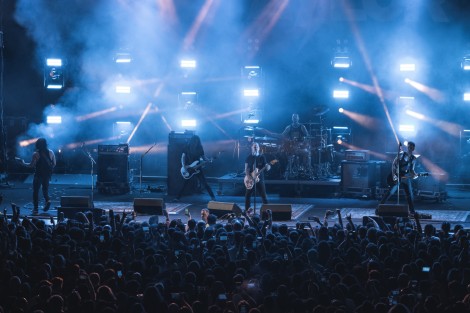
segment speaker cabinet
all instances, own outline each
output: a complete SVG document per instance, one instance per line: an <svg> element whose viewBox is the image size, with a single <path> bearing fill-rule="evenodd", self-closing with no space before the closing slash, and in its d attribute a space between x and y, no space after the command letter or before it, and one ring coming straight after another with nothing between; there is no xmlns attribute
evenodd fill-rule
<svg viewBox="0 0 470 313"><path fill-rule="evenodd" d="M122 183L129 184L129 173L128 154L110 154L100 153L98 156L98 164L97 183L107 183L122 184Z"/></svg>
<svg viewBox="0 0 470 313"><path fill-rule="evenodd" d="M409 212L408 205L402 204L380 204L377 208L376 215L381 216L385 216L391 217L389 216L398 217L407 217L409 216Z"/></svg>
<svg viewBox="0 0 470 313"><path fill-rule="evenodd" d="M165 209L165 205L163 199L159 198L135 198L133 203L134 211L135 212L140 214L149 215L164 215L163 210Z"/></svg>
<svg viewBox="0 0 470 313"><path fill-rule="evenodd" d="M272 220L275 221L286 221L291 220L292 212L292 205L290 204L262 204L260 211L260 215L264 217L266 210L270 209L272 212Z"/></svg>
<svg viewBox="0 0 470 313"><path fill-rule="evenodd" d="M106 213L104 209L95 208L77 207L64 207L62 206L57 208L58 218L62 212L63 213L65 218L71 219L75 219L78 212L86 213L90 211L91 212L93 213L93 219L95 223L99 223L101 219L101 216L105 215Z"/></svg>
<svg viewBox="0 0 470 313"><path fill-rule="evenodd" d="M374 162L355 162L343 161L341 168L341 177L342 191L348 193L348 192L355 193L359 193L372 195L378 181L377 168L377 164Z"/></svg>
<svg viewBox="0 0 470 313"><path fill-rule="evenodd" d="M223 216L230 213L233 213L239 216L242 212L241 208L235 203L220 202L214 201L209 201L207 207L209 210L210 214L213 214L219 217Z"/></svg>
<svg viewBox="0 0 470 313"><path fill-rule="evenodd" d="M89 196L61 196L60 201L60 206L62 207L75 208L85 208L83 209L93 208L94 206Z"/></svg>
<svg viewBox="0 0 470 313"><path fill-rule="evenodd" d="M176 196L180 191L185 181L181 175L180 171L181 167L181 157L184 150L191 137L194 135L194 131L187 131L183 133L171 132L169 135L169 141L167 157L168 157L167 168L167 194L172 196ZM194 193L197 189L198 180L193 178L186 182L185 194L190 194Z"/></svg>

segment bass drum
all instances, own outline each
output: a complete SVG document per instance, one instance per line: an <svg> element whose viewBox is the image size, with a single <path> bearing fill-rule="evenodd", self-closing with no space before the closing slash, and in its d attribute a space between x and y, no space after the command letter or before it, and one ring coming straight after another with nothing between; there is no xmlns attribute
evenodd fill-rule
<svg viewBox="0 0 470 313"><path fill-rule="evenodd" d="M312 155L312 161L313 165L317 164L328 163L333 163L334 159L334 154L335 154L333 145L328 145L327 147L323 148L314 149Z"/></svg>

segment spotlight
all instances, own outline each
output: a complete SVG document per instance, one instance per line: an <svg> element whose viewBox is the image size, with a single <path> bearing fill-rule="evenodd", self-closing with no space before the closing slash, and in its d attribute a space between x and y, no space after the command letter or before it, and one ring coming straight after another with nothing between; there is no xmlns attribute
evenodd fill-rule
<svg viewBox="0 0 470 313"><path fill-rule="evenodd" d="M338 135L336 138L336 142L339 146L340 145L347 142L348 141L346 137L342 135Z"/></svg>
<svg viewBox="0 0 470 313"><path fill-rule="evenodd" d="M340 108L338 109L339 113L343 113L344 111L344 109L342 108Z"/></svg>
<svg viewBox="0 0 470 313"><path fill-rule="evenodd" d="M343 82L344 80L343 76L342 78L341 76L339 79L339 82Z"/></svg>
<svg viewBox="0 0 470 313"><path fill-rule="evenodd" d="M63 63L62 59L54 58L48 58L45 63L44 70L44 86L48 89L62 89L64 86Z"/></svg>
<svg viewBox="0 0 470 313"><path fill-rule="evenodd" d="M470 101L470 92L467 92L463 94L463 100L466 101Z"/></svg>

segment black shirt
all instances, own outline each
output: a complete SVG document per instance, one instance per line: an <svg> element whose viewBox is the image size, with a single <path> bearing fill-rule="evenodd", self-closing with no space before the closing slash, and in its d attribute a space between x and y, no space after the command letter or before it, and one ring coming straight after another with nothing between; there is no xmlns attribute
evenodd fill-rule
<svg viewBox="0 0 470 313"><path fill-rule="evenodd" d="M258 168L258 170L261 170L267 163L265 156L263 155L253 156L255 155L249 154L251 155L248 155L245 161L245 162L248 166L250 173L252 173L255 167ZM264 173L261 173L259 176L260 181L263 180L264 180Z"/></svg>

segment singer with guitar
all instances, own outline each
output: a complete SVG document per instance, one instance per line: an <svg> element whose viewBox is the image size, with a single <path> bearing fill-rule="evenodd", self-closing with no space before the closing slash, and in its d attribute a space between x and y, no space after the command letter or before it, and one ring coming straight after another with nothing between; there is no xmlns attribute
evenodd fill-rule
<svg viewBox="0 0 470 313"><path fill-rule="evenodd" d="M390 176L389 182L390 188L383 196L379 204L384 204L391 196L397 192L398 188L403 188L405 192L406 198L408 205L409 214L414 215L415 213L413 191L412 186L412 180L422 175L416 174L415 169L416 157L413 153L415 149L415 143L410 141L407 145L407 152L403 151L400 143L398 152L392 164L392 171L389 176Z"/></svg>
<svg viewBox="0 0 470 313"><path fill-rule="evenodd" d="M200 137L196 135L192 136L184 150L181 157L181 162L182 166L181 170L181 174L185 179L182 187L175 200L176 201L180 200L188 183L192 177L196 177L199 181L201 185L205 188L210 196L212 201L215 201L215 196L211 188L208 184L205 177L203 170L202 165L206 163L208 160L205 155L204 150L201 143Z"/></svg>
<svg viewBox="0 0 470 313"><path fill-rule="evenodd" d="M259 144L255 142L251 147L251 154L246 157L245 164L245 177L244 181L246 189L245 196L245 214L249 211L251 204L251 196L255 190L256 190L261 197L264 205L268 203L266 191L264 181L264 170L269 171L271 167L267 161L264 155L260 154L260 149Z"/></svg>

